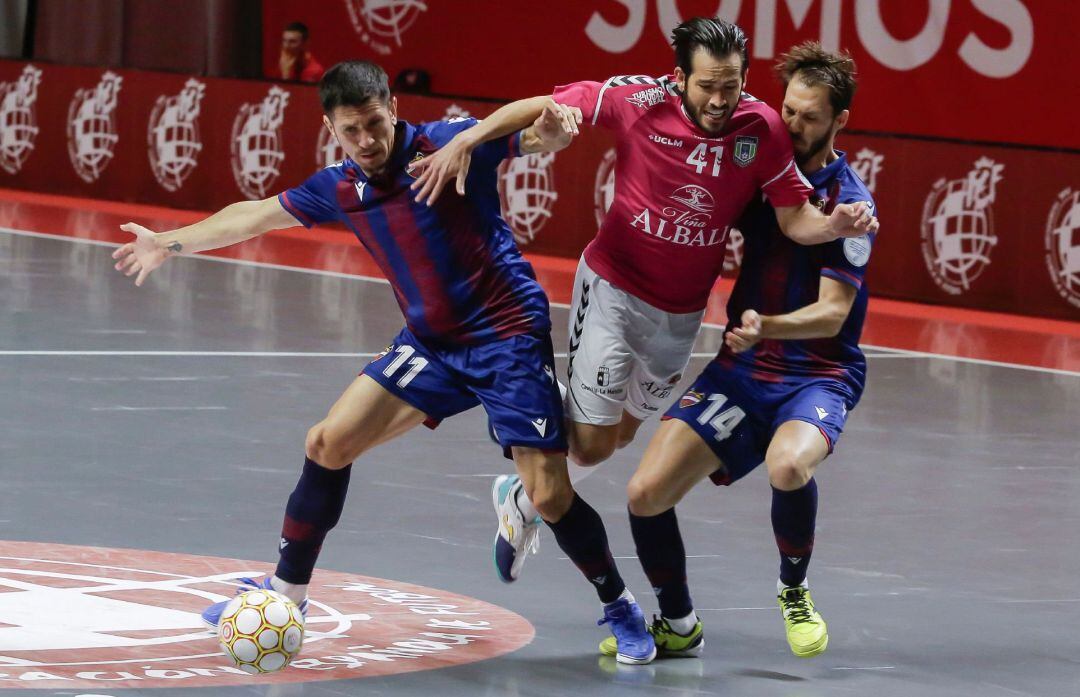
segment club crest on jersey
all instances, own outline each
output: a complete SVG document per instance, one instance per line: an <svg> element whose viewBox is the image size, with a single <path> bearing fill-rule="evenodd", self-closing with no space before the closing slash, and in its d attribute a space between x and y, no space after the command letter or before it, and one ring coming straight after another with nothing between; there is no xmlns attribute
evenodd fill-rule
<svg viewBox="0 0 1080 697"><path fill-rule="evenodd" d="M758 145L758 138L751 136L739 136L735 139L733 151L733 160L735 164L741 167L745 167L751 164L754 160L756 156Z"/></svg>
<svg viewBox="0 0 1080 697"><path fill-rule="evenodd" d="M413 171L415 166L425 158L424 153L416 152L411 161L410 161L405 168L405 174L410 177L415 178Z"/></svg>
<svg viewBox="0 0 1080 697"><path fill-rule="evenodd" d="M701 402L704 397L703 393L691 390L683 394L679 401L679 407L683 409L689 408Z"/></svg>

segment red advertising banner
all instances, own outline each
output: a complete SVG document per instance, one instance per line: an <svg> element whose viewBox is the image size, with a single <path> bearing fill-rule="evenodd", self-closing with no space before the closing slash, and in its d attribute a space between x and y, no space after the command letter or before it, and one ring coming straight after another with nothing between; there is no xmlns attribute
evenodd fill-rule
<svg viewBox="0 0 1080 697"><path fill-rule="evenodd" d="M313 87L0 61L0 187L208 210L245 198L264 198L295 184L342 155L322 127L320 107ZM922 139L842 135L839 143L876 196L883 225L867 278L874 295L971 308L1080 320L1080 154L1026 148L952 144ZM557 154L537 154L505 162L500 178L504 216L532 252L575 258L593 236L612 193L613 139L605 132L587 130L570 148ZM404 96L399 98L400 115L411 121L490 113L495 104ZM733 275L739 260L739 236L733 234L729 270Z"/></svg>
<svg viewBox="0 0 1080 697"><path fill-rule="evenodd" d="M672 27L689 17L718 15L737 22L749 35L751 59L747 90L774 105L781 93L770 71L778 55L797 42L816 38L828 48L849 50L859 64L860 86L851 124L853 129L1074 148L1080 148L1080 132L1068 118L1080 104L1070 67L1076 66L1073 36L1080 25L1080 4L1070 0L551 0L543 3L506 2L502 0L330 0L298 6L289 0L263 0L264 69L270 77L276 73L282 29L289 21L303 21L310 27L312 52L325 67L345 59L363 58L381 63L392 77L405 68L428 70L435 92L512 99L550 93L554 85L625 74L666 75L675 65L668 38Z"/></svg>

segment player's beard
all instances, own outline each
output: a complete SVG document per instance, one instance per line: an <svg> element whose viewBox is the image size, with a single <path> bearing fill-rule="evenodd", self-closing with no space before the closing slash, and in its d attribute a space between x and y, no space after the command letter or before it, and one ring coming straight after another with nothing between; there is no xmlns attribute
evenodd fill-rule
<svg viewBox="0 0 1080 697"><path fill-rule="evenodd" d="M684 111L699 129L707 133L719 133L723 128L727 126L734 111L735 110L725 105L725 117L718 128L712 129L706 127L703 122L702 115L703 109L697 112L686 99L685 93L681 93L680 97Z"/></svg>
<svg viewBox="0 0 1080 697"><path fill-rule="evenodd" d="M818 140L810 142L806 149L800 150L797 146L795 149L795 159L798 166L802 168L808 163L820 157L822 153L829 145L832 139L832 133L827 133Z"/></svg>

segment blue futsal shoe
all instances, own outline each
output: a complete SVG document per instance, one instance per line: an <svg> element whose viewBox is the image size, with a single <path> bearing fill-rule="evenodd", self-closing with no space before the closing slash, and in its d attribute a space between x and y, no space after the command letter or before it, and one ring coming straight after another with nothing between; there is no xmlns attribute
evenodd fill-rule
<svg viewBox="0 0 1080 697"><path fill-rule="evenodd" d="M608 624L617 644L616 661L625 664L648 664L655 658L657 651L653 637L647 629L644 615L636 602L627 598L621 598L604 606L604 617L596 623L599 625Z"/></svg>
<svg viewBox="0 0 1080 697"><path fill-rule="evenodd" d="M539 551L539 531L541 520L540 515L527 522L517 504L517 493L523 490L523 485L517 475L501 475L495 479L492 489L493 504L499 520L499 527L494 540L493 556L495 568L501 580L506 583L514 582L518 577L526 556Z"/></svg>
<svg viewBox="0 0 1080 697"><path fill-rule="evenodd" d="M216 632L222 614L229 600L213 603L200 614L205 625L212 631ZM247 577L239 579L240 585L236 591L236 595L253 590L274 590L269 576L259 582ZM308 600L306 597L298 606L305 619L308 607Z"/></svg>

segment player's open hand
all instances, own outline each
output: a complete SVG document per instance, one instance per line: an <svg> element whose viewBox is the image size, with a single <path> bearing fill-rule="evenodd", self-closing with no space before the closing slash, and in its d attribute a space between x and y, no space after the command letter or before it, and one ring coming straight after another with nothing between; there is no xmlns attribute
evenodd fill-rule
<svg viewBox="0 0 1080 697"><path fill-rule="evenodd" d="M556 152L567 147L575 136L579 135L579 126L582 121L582 114L579 108L557 103L552 99L548 99L541 114L533 124L534 131L541 141L545 152Z"/></svg>
<svg viewBox="0 0 1080 697"><path fill-rule="evenodd" d="M154 232L140 225L128 222L120 228L135 235L135 240L123 245L113 252L112 257L118 260L114 268L128 276L136 275L135 286L141 286L147 276L167 259L170 253L156 241Z"/></svg>
<svg viewBox="0 0 1080 697"><path fill-rule="evenodd" d="M835 207L829 218L830 225L839 237L857 237L869 233L877 233L879 226L878 220L872 213L873 207L867 202L860 201L855 203L847 204L840 204Z"/></svg>
<svg viewBox="0 0 1080 697"><path fill-rule="evenodd" d="M475 146L464 132L458 134L440 149L411 165L407 172L417 179L411 186L411 190L416 191L415 200L420 203L425 203L429 206L433 205L451 179L457 179L456 190L459 195L465 195L465 184L471 161L471 154Z"/></svg>
<svg viewBox="0 0 1080 697"><path fill-rule="evenodd" d="M740 353L749 349L761 340L762 325L759 313L749 308L743 314L741 320L741 326L735 327L730 331L726 332L724 338L725 344L735 353Z"/></svg>

